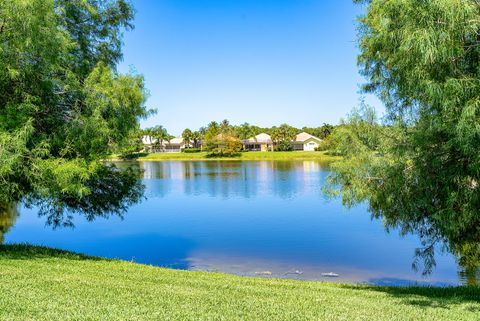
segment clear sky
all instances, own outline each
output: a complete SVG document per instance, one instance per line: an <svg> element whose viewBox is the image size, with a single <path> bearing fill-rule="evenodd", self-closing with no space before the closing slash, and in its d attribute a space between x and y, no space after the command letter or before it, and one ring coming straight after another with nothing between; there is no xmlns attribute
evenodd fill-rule
<svg viewBox="0 0 480 321"><path fill-rule="evenodd" d="M354 4L348 0L132 0L136 10L135 29L125 34L124 59L119 68L122 73L133 67L144 75L150 95L147 105L158 110L157 114L142 122L142 128L162 124L171 134L179 135L184 128L197 129L213 120L229 119L232 124L248 123L267 127L284 123L299 127L306 126L318 126L325 122L335 124L357 104L360 98L359 85L364 81L357 71L356 19L365 8ZM366 97L367 101L382 112L382 106L375 97Z"/></svg>

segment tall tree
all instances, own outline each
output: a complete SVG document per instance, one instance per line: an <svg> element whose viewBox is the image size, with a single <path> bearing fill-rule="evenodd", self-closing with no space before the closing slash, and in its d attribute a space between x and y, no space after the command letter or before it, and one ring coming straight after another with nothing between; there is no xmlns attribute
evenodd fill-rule
<svg viewBox="0 0 480 321"><path fill-rule="evenodd" d="M182 137L184 142L187 147L190 147L192 141L194 137L193 136L193 132L188 128L182 132Z"/></svg>
<svg viewBox="0 0 480 321"><path fill-rule="evenodd" d="M165 141L169 141L171 138L171 136L163 126L159 125L150 128L149 132L154 143L154 145L155 149L159 150L163 150L164 148L164 143Z"/></svg>
<svg viewBox="0 0 480 321"><path fill-rule="evenodd" d="M253 136L255 136L254 130L252 128L249 123L244 123L237 127L236 126L237 135L238 135L240 139L244 140L249 138Z"/></svg>
<svg viewBox="0 0 480 321"><path fill-rule="evenodd" d="M272 127L271 134L272 140L276 146L275 149L279 151L288 151L293 149L292 143L295 139L298 132L298 130L291 126L287 124L283 124L278 127Z"/></svg>
<svg viewBox="0 0 480 321"><path fill-rule="evenodd" d="M0 117L0 203L8 204L22 200L29 204L39 204L41 213L52 215L52 222L69 224L70 216L63 217L66 209L72 212L98 211L102 213L124 211L124 205L138 200L141 195L141 187L132 173L118 171L113 165L106 165L102 161L115 150L128 142L132 132L138 130L138 120L150 115L145 106L146 94L143 77L135 74L122 75L116 72L115 67L121 57L121 35L123 30L132 28L133 8L123 0L100 1L92 0L23 0L5 0L0 2ZM111 192L116 189L115 198Z"/></svg>
<svg viewBox="0 0 480 321"><path fill-rule="evenodd" d="M426 258L427 268L434 265L432 258L436 241L442 241L454 251L479 242L480 236L480 111L480 13L478 0L428 0L424 1L406 0L373 0L364 2L368 3L366 15L360 18L360 54L358 62L363 74L368 80L363 90L378 94L387 108L386 129L380 136L381 157L373 157L377 152L365 143L362 153L352 154L348 147L344 165L337 165L337 173L334 181L342 184L342 193L346 203L368 200L373 214L384 219L387 225L400 227L404 233L418 232L422 237L425 246L416 253Z"/></svg>
<svg viewBox="0 0 480 321"><path fill-rule="evenodd" d="M232 125L231 127L230 122L226 119L224 119L220 124L219 128L220 132L221 133L225 133L223 134L229 133L232 129Z"/></svg>
<svg viewBox="0 0 480 321"><path fill-rule="evenodd" d="M200 131L195 131L192 133L192 137L194 148L198 148L200 147L200 143L204 138L204 134L199 130Z"/></svg>

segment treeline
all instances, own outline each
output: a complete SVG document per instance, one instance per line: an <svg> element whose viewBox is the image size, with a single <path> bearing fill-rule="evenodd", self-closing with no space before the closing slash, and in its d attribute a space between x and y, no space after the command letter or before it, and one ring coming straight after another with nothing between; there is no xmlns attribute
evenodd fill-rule
<svg viewBox="0 0 480 321"><path fill-rule="evenodd" d="M243 147L242 140L248 139L262 133L266 133L270 135L277 151L285 151L292 150L292 143L298 133L305 132L321 139L327 138L334 131L334 126L325 123L321 126L315 127L307 127L297 128L284 123L279 126L267 127L262 127L245 123L238 125L233 125L226 119L220 122L213 121L197 130L193 130L186 128L181 135L185 143L193 149L201 148L216 155L233 154L241 151ZM165 127L159 125L153 127L139 130L132 139L132 143L124 152L129 153L142 150L144 146L142 140L143 136L150 136L155 145L162 146L164 142L171 141L175 136L169 133Z"/></svg>

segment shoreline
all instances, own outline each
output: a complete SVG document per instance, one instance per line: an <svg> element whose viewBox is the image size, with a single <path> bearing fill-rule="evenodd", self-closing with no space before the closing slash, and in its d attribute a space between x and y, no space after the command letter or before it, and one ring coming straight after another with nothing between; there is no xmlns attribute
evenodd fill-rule
<svg viewBox="0 0 480 321"><path fill-rule="evenodd" d="M0 261L2 265L0 289L4 294L0 300L0 319L19 320L27 319L44 320L179 320L287 320L410 320L414 319L437 320L477 320L480 309L480 286L466 286L439 288L435 287L397 287L362 285L286 279L239 276L213 272L200 272L170 269L124 261L100 258L44 247L21 244L0 245Z"/></svg>
<svg viewBox="0 0 480 321"><path fill-rule="evenodd" d="M330 155L325 152L304 152L300 151L296 152L246 152L242 153L238 156L218 157L208 157L206 152L192 153L153 153L142 156L129 158L120 158L116 156L111 157L106 161L186 161L313 161L318 161L331 162L341 160L341 156Z"/></svg>

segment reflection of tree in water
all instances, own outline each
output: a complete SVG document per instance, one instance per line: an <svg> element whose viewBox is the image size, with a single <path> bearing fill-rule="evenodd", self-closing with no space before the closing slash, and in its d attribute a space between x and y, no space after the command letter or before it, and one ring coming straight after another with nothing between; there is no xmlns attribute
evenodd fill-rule
<svg viewBox="0 0 480 321"><path fill-rule="evenodd" d="M60 191L43 195L38 193L31 193L24 196L20 201L28 208L35 206L38 210L39 216L46 217L48 225L55 227L64 226L73 227L73 214L83 215L88 221L92 221L99 217L108 217L111 215L123 216L131 205L139 203L143 198L145 188L140 179L138 168L134 167L128 167L120 169L113 165L106 165L97 168L95 175L82 184L88 192L83 194L63 193Z"/></svg>
<svg viewBox="0 0 480 321"><path fill-rule="evenodd" d="M454 250L454 253L457 257L458 263L460 268L459 275L460 278L465 285L474 285L479 283L480 279L480 243L470 243L462 245L462 247Z"/></svg>
<svg viewBox="0 0 480 321"><path fill-rule="evenodd" d="M0 243L3 243L5 234L7 233L16 220L18 215L17 208L14 204L0 204Z"/></svg>
<svg viewBox="0 0 480 321"><path fill-rule="evenodd" d="M164 196L173 190L175 185L181 188L186 195L196 195L207 194L213 197L219 196L226 198L237 195L246 198L251 198L262 192L270 191L275 195L283 199L289 199L299 192L300 184L304 184L303 180L299 180L300 177L304 178L305 162L279 161L254 161L250 162L234 161L185 161L181 162L143 162L141 166L143 171L143 178L147 180L145 184L152 188L148 193L157 196ZM316 168L310 165L309 170L313 168L317 171L325 165L315 161Z"/></svg>
<svg viewBox="0 0 480 321"><path fill-rule="evenodd" d="M283 199L288 199L293 197L297 191L296 186L292 185L294 181L294 176L296 175L295 168L300 163L289 161L276 161L271 163L272 165L272 171L274 179L274 183L272 187L275 195L276 195Z"/></svg>

